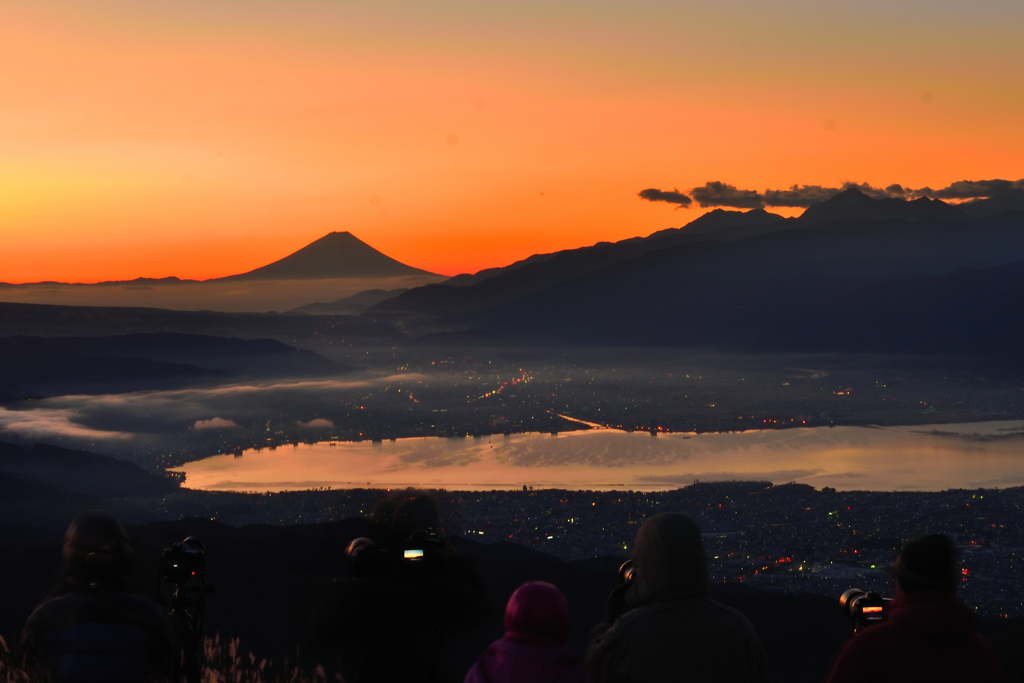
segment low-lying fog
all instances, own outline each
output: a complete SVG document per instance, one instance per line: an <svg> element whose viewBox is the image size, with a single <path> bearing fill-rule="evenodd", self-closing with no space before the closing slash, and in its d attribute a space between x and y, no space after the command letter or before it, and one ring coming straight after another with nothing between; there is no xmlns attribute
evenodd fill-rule
<svg viewBox="0 0 1024 683"><path fill-rule="evenodd" d="M680 485L698 478L764 478L846 488L867 486L931 488L951 482L993 485L1010 480L1001 473L1012 440L942 439L904 430L810 429L815 427L925 425L1024 419L1024 395L1020 380L959 361L831 356L734 356L659 349L461 349L380 345L364 348L326 342L307 347L356 370L323 377L232 380L171 389L53 396L0 405L0 440L49 443L121 457L155 471L216 455L274 446L291 454L291 444L365 440L361 444L334 447L313 459L344 453L386 453L398 458L385 467L376 455L349 476L337 470L318 476L312 463L295 485L406 484L427 472L445 486L531 486L522 466L543 462L545 474L534 477L537 484L622 485L637 488ZM260 488L284 486L270 474L232 479ZM624 430L576 436L566 433L587 428L579 420ZM684 438L695 433L767 430L763 434ZM483 436L478 440L402 441L411 437ZM914 454L914 464L900 475L894 454ZM248 453L240 460L247 467L266 456ZM515 434L556 432L560 437L520 437ZM970 469L990 454L993 460L976 471ZM660 431L658 438L624 431ZM375 452L369 441L384 440L383 449ZM197 482L198 470L190 470L190 483Z"/></svg>
<svg viewBox="0 0 1024 683"><path fill-rule="evenodd" d="M128 282L91 284L38 283L16 285L0 284L0 301L50 305L140 307L190 311L211 310L229 312L283 312L314 303L327 303L371 289L389 290L411 288L442 280L440 276L410 276L385 278L342 278L299 280L223 280L171 282L155 280Z"/></svg>

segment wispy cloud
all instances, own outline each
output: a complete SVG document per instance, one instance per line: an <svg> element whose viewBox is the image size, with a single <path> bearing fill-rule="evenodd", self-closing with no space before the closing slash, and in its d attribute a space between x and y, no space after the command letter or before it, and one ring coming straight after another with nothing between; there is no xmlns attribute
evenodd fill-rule
<svg viewBox="0 0 1024 683"><path fill-rule="evenodd" d="M966 200L1001 196L1016 192L1024 191L1024 179L1015 181L995 179L977 181L965 180L955 182L945 188L933 191L928 188L924 188L915 192L940 199L953 199Z"/></svg>
<svg viewBox="0 0 1024 683"><path fill-rule="evenodd" d="M692 199L685 194L680 192L676 188L672 191L665 191L654 188L648 188L639 192L638 196L642 199L653 202L665 202L678 205L676 208L688 208L692 203Z"/></svg>
<svg viewBox="0 0 1024 683"><path fill-rule="evenodd" d="M117 440L130 438L131 434L125 432L90 428L74 421L75 411L64 409L36 409L21 411L16 411L0 408L0 434L9 435L21 440L33 441L71 439L76 441Z"/></svg>
<svg viewBox="0 0 1024 683"><path fill-rule="evenodd" d="M324 418L317 418L306 422L299 422L298 425L300 428L313 429L333 429L335 426L332 421Z"/></svg>

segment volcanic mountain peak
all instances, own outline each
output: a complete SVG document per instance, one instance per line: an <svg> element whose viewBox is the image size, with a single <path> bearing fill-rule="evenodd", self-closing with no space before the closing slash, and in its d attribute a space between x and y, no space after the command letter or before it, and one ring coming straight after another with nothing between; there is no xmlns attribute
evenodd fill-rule
<svg viewBox="0 0 1024 683"><path fill-rule="evenodd" d="M348 232L349 231L329 233L292 254L270 264L242 274L226 277L221 280L297 280L343 278L376 278L430 275L434 274L402 263L375 249Z"/></svg>

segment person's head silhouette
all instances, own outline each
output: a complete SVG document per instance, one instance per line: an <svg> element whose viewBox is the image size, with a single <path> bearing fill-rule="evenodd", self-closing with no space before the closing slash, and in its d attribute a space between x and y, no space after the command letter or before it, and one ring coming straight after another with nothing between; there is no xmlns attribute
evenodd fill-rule
<svg viewBox="0 0 1024 683"><path fill-rule="evenodd" d="M128 535L123 525L111 515L100 512L89 512L75 518L66 530L62 552L64 582L69 586L75 588L97 587L118 590L123 588L129 574L130 545Z"/></svg>
<svg viewBox="0 0 1024 683"><path fill-rule="evenodd" d="M911 593L926 589L950 593L955 591L957 584L957 563L955 546L948 536L941 534L933 534L912 539L904 544L894 564L893 569L898 593Z"/></svg>
<svg viewBox="0 0 1024 683"><path fill-rule="evenodd" d="M386 530L392 544L399 544L405 541L415 532L422 532L426 534L438 534L444 532L439 503L436 498L428 492L409 488L403 491L394 492L381 500L375 505L372 515L375 522Z"/></svg>
<svg viewBox="0 0 1024 683"><path fill-rule="evenodd" d="M542 645L564 645L569 639L569 608L564 594L555 586L547 582L535 581L521 585L512 595L507 604L504 619L504 637L517 641Z"/></svg>
<svg viewBox="0 0 1024 683"><path fill-rule="evenodd" d="M687 516L677 513L661 513L647 520L638 531L633 549L634 577L629 596L630 603L640 603L687 595L702 595L708 592L707 560L698 528Z"/></svg>

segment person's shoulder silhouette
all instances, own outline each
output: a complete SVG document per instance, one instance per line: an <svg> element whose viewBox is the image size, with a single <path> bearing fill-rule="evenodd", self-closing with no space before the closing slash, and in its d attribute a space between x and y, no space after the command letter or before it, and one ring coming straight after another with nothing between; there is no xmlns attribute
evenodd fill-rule
<svg viewBox="0 0 1024 683"><path fill-rule="evenodd" d="M438 504L429 494L408 489L385 498L375 507L370 537L354 539L348 547L349 576L335 580L330 593L313 614L307 636L309 656L327 668L338 669L345 680L354 683L383 680L438 681L447 666L444 635L475 620L485 601L483 587L473 564L460 557L443 533Z"/></svg>
<svg viewBox="0 0 1024 683"><path fill-rule="evenodd" d="M932 683L957 682L993 682L999 680L997 660L990 644L977 631L977 619L971 610L954 595L959 579L955 545L948 536L936 534L913 539L904 544L893 567L896 591L896 597L885 609L883 622L860 629L847 643L834 662L829 683L842 683L868 680L884 683L920 680Z"/></svg>
<svg viewBox="0 0 1024 683"><path fill-rule="evenodd" d="M67 529L63 546L63 582L56 596L44 601L31 614L24 628L21 639L22 650L27 656L47 668L57 682L98 681L128 682L145 680L165 667L170 656L171 638L168 619L161 609L150 600L123 592L128 573L131 549L126 531L117 519L102 513L88 513L75 519Z"/></svg>
<svg viewBox="0 0 1024 683"><path fill-rule="evenodd" d="M711 682L755 682L768 680L766 659L752 624L739 612L709 598L706 557L698 528L687 516L675 513L662 513L647 520L638 531L634 544L632 574L608 597L605 620L592 631L586 662L594 680L600 682L641 682L693 680Z"/></svg>

